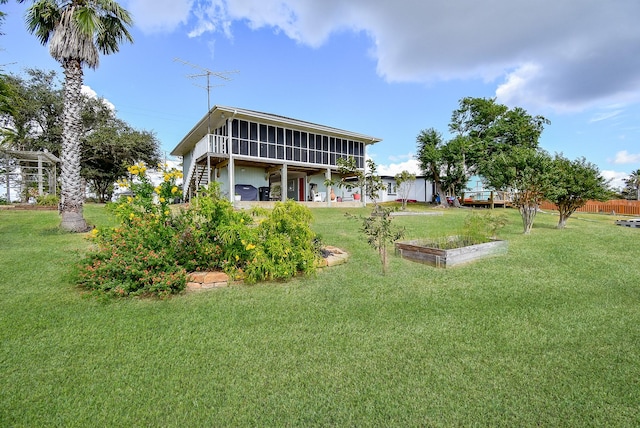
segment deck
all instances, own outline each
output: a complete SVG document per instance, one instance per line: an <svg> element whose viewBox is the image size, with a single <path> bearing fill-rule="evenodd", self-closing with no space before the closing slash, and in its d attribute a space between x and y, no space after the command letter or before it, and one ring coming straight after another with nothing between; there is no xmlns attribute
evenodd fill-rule
<svg viewBox="0 0 640 428"><path fill-rule="evenodd" d="M463 206L476 207L501 207L503 208L512 207L513 197L513 193L504 191L477 191L473 192L464 192L461 202Z"/></svg>

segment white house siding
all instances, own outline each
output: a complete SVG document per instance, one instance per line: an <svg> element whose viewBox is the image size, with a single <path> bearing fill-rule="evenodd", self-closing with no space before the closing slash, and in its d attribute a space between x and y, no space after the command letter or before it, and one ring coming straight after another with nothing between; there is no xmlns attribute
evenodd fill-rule
<svg viewBox="0 0 640 428"><path fill-rule="evenodd" d="M431 202L433 195L433 187L430 181L423 177L417 177L410 191L407 200L414 200L418 202ZM385 185L386 189L380 192L378 201L383 202L395 201L401 198L397 190L397 186L394 177L384 176L383 175L382 180Z"/></svg>

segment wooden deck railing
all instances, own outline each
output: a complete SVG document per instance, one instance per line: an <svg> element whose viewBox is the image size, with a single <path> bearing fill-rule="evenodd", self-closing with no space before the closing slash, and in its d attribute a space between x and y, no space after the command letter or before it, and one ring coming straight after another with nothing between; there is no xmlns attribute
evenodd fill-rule
<svg viewBox="0 0 640 428"><path fill-rule="evenodd" d="M640 215L640 201L620 200L611 200L606 202L590 201L587 204L577 210L578 212L599 213L612 213L626 215ZM557 210L557 206L550 202L546 201L540 205L540 209Z"/></svg>

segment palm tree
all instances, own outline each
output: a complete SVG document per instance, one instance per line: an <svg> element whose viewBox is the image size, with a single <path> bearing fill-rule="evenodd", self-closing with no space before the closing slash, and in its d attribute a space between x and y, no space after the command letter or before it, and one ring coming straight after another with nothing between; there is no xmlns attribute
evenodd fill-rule
<svg viewBox="0 0 640 428"><path fill-rule="evenodd" d="M117 52L122 41L133 41L127 27L133 24L129 13L113 0L34 0L26 15L27 27L45 46L48 42L51 56L62 64L65 77L63 127L61 158L61 228L68 231L78 232L87 230L87 225L82 213L84 195L80 173L81 101L81 89L83 82L83 65L94 69L99 65L99 53L106 55Z"/></svg>

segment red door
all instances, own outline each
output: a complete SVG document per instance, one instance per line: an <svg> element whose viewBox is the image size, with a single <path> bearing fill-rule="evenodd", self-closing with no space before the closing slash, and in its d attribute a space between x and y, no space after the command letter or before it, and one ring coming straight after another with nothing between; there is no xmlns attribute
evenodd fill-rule
<svg viewBox="0 0 640 428"><path fill-rule="evenodd" d="M302 177L300 179L299 177L298 188L298 201L305 201L305 179L306 178Z"/></svg>

